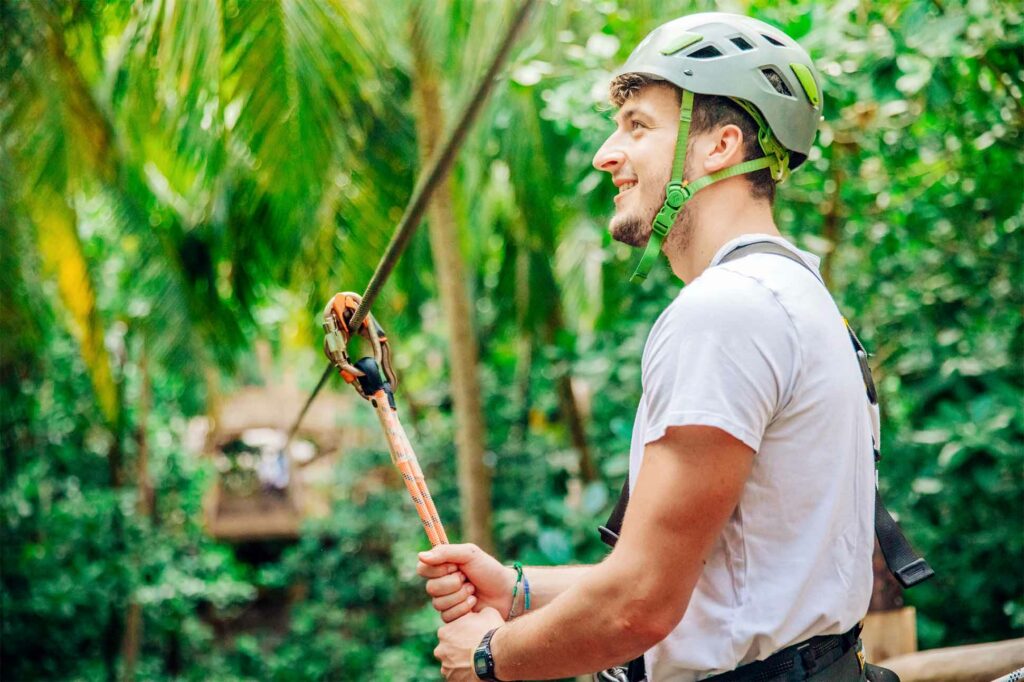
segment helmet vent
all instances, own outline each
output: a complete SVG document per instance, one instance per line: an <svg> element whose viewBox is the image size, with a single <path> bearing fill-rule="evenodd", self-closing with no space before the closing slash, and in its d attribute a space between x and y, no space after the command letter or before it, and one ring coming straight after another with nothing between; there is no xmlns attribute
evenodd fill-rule
<svg viewBox="0 0 1024 682"><path fill-rule="evenodd" d="M724 55L718 48L712 45L709 45L687 55L688 57L696 59L707 59L720 56Z"/></svg>
<svg viewBox="0 0 1024 682"><path fill-rule="evenodd" d="M793 93L788 86L785 81L777 71L771 68L764 68L760 70L772 88L781 94L789 97L793 97Z"/></svg>
<svg viewBox="0 0 1024 682"><path fill-rule="evenodd" d="M746 40L743 37L737 36L730 38L730 41L737 46L740 50L745 51L752 50L753 46Z"/></svg>
<svg viewBox="0 0 1024 682"><path fill-rule="evenodd" d="M777 39L767 34L762 34L762 37L766 39L770 43L777 46L781 47L785 47L785 44Z"/></svg>

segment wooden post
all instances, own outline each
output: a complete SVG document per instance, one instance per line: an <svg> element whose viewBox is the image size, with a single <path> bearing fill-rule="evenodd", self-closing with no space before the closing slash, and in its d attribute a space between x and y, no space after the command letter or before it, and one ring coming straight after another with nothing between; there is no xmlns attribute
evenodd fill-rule
<svg viewBox="0 0 1024 682"><path fill-rule="evenodd" d="M901 587L889 571L876 541L873 559L874 585L869 611L864 620L864 629L862 635L865 657L870 662L877 662L895 656L917 652L916 613L914 607L905 607Z"/></svg>

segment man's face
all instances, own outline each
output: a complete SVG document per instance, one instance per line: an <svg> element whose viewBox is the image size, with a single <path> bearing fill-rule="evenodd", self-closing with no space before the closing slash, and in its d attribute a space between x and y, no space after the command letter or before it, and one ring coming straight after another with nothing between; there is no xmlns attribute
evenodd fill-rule
<svg viewBox="0 0 1024 682"><path fill-rule="evenodd" d="M609 172L619 191L614 200L615 212L610 224L611 235L616 240L635 247L645 246L650 236L651 224L665 198L665 187L669 180L678 130L679 100L674 90L668 86L648 85L623 103L615 118L616 128L595 155L592 165L599 170Z"/></svg>

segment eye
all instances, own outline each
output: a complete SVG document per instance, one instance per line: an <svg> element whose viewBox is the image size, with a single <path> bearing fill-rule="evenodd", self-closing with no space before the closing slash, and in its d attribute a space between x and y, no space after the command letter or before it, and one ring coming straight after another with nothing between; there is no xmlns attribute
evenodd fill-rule
<svg viewBox="0 0 1024 682"><path fill-rule="evenodd" d="M647 128L647 126L642 122L636 119L632 119L630 122L630 129L635 131Z"/></svg>

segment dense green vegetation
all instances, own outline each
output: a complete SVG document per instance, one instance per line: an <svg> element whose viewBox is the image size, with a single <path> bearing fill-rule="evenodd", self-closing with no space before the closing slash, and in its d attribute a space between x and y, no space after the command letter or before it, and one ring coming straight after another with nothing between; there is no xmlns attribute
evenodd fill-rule
<svg viewBox="0 0 1024 682"><path fill-rule="evenodd" d="M365 473L387 462L382 448L346 454L337 467L331 515L307 524L299 541L252 561L204 534L200 501L216 472L184 447L187 418L204 413L211 398L256 380L254 342L269 340L279 367L292 366L311 388L321 364L317 315L334 290L363 288L409 195L418 167L408 2L119 2L0 1L0 333L2 656L5 679L111 679L124 673L127 620L141 614L134 675L144 679L408 679L431 675L434 617L413 574L415 551L425 543L399 488L352 494ZM940 577L906 595L918 608L922 647L1010 638L1024 630L1024 479L1022 209L1024 46L1021 9L1013 2L910 0L889 3L572 1L542 5L459 159L451 193L477 333L499 556L537 563L597 560L604 552L595 532L624 476L642 344L653 319L680 287L663 267L639 289L626 282L634 254L604 237L613 188L588 163L610 127L603 99L607 74L649 29L671 16L700 9L744 11L782 27L809 49L825 79L825 120L809 162L782 188L776 211L782 231L824 258L824 274L872 354L884 409L883 485L887 499ZM375 309L394 337L410 424L443 516L454 530L459 518L451 401L429 244L419 233ZM453 0L430 5L419 18L451 120L513 10L504 3ZM224 636L217 625L282 592L293 600L286 627ZM568 375L575 381L597 479L586 480L556 386ZM140 495L139 456L153 496Z"/></svg>

